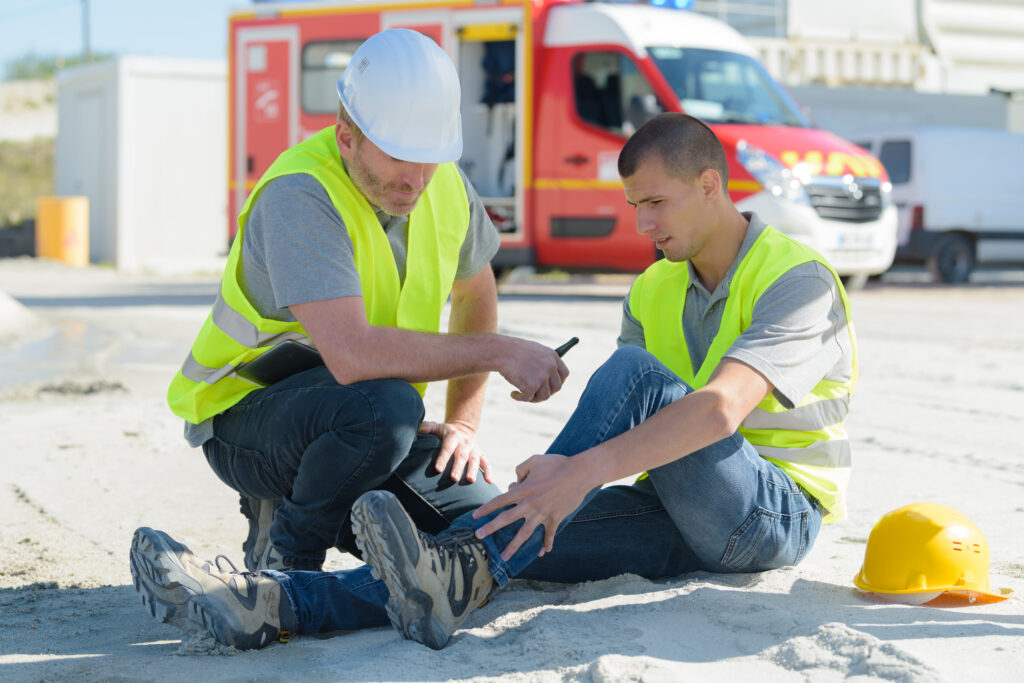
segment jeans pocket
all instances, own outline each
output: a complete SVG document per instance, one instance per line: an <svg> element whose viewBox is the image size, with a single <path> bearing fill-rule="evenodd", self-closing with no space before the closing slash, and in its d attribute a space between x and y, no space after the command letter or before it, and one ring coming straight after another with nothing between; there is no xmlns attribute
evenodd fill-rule
<svg viewBox="0 0 1024 683"><path fill-rule="evenodd" d="M231 488L245 495L261 499L278 498L288 494L290 489L269 465L264 454L258 451L244 448L226 443L215 436L204 444L204 453L211 468L218 477Z"/></svg>
<svg viewBox="0 0 1024 683"><path fill-rule="evenodd" d="M753 511L739 528L733 533L721 562L735 572L751 572L764 571L798 563L806 553L809 547L808 510L792 514L783 514L758 507Z"/></svg>

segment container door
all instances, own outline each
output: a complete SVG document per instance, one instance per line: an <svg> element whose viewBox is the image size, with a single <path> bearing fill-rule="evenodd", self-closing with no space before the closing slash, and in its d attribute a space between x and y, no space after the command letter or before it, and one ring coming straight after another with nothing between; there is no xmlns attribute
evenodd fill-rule
<svg viewBox="0 0 1024 683"><path fill-rule="evenodd" d="M464 149L459 164L479 194L501 236L502 250L492 263L498 268L532 263L522 223L521 167L519 161L522 157L523 121L519 114L522 104L520 79L524 47L517 14L503 9L507 21L462 24L457 27L458 49L457 65L462 89L461 109Z"/></svg>
<svg viewBox="0 0 1024 683"><path fill-rule="evenodd" d="M235 109L232 168L232 200L231 215L235 217L241 209L248 194L262 175L281 152L299 141L298 126L298 85L299 31L296 25L239 29L237 34L235 63L237 70L235 101L242 104ZM236 227L233 223L230 232L233 237Z"/></svg>

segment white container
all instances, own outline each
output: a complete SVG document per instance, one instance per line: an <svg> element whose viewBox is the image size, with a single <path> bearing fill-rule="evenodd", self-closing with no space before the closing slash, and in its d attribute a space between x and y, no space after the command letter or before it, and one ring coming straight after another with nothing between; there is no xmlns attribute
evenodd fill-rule
<svg viewBox="0 0 1024 683"><path fill-rule="evenodd" d="M226 64L221 61L143 57L122 57L115 60L79 66L59 72L57 79L58 119L55 190L57 195L86 195L90 201L90 262L112 264L122 271L181 272L221 269L226 252L227 128Z"/></svg>

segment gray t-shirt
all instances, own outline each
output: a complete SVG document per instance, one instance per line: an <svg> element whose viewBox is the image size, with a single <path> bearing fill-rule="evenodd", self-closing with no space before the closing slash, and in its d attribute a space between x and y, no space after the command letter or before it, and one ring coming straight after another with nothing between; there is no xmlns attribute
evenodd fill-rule
<svg viewBox="0 0 1024 683"><path fill-rule="evenodd" d="M760 372L774 387L774 397L789 409L797 405L822 378L841 381L851 378L853 356L845 313L835 280L830 271L820 263L810 262L793 268L782 275L755 303L751 324L734 342L724 355L742 362ZM718 332L730 285L736 268L766 226L755 214L743 214L751 221L737 257L713 292L708 292L695 273L692 263L688 263L689 281L683 313L683 330L694 367L698 370ZM644 329L630 311L628 294L624 303L619 345L645 346Z"/></svg>
<svg viewBox="0 0 1024 683"><path fill-rule="evenodd" d="M265 185L250 211L242 238L240 285L256 309L266 318L290 322L295 320L289 305L349 296L362 296L361 282L355 264L353 245L343 221L322 185L311 175L299 173L277 177ZM459 256L455 280L469 279L479 273L499 249L499 236L474 188L460 169L469 205L469 226ZM407 255L408 217L391 216L378 209L376 213L391 246L400 278L404 282ZM213 435L213 418L196 425L185 422L185 437L191 446L199 446Z"/></svg>

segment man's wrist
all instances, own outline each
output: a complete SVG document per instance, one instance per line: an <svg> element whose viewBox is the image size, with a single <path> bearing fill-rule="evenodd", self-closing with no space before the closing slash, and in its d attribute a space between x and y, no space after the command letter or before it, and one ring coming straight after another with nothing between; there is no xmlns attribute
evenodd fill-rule
<svg viewBox="0 0 1024 683"><path fill-rule="evenodd" d="M463 431L465 431L475 435L477 427L475 423L467 420L455 418L447 419L448 424Z"/></svg>
<svg viewBox="0 0 1024 683"><path fill-rule="evenodd" d="M588 490L599 487L616 478L610 475L611 469L611 464L608 459L607 455L599 445L572 457L571 461L578 466L578 471Z"/></svg>

